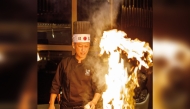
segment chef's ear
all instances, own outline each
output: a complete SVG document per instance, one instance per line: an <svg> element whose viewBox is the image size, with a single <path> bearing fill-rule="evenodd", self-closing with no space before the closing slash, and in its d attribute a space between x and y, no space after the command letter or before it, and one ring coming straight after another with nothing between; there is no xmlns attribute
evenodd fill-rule
<svg viewBox="0 0 190 109"><path fill-rule="evenodd" d="M73 49L75 49L75 45L73 41L72 44Z"/></svg>

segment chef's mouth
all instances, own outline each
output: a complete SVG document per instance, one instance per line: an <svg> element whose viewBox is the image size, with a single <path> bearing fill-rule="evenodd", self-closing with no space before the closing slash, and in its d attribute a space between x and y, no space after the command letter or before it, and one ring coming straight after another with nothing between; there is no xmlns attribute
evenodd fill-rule
<svg viewBox="0 0 190 109"><path fill-rule="evenodd" d="M81 55L85 55L87 53L80 53Z"/></svg>

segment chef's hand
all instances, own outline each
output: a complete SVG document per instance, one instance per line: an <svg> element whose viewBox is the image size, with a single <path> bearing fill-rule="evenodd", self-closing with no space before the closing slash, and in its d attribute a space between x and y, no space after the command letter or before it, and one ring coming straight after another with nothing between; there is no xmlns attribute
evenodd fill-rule
<svg viewBox="0 0 190 109"><path fill-rule="evenodd" d="M85 109L91 109L95 109L95 105L96 105L101 95L100 93L95 93L94 98L93 97L92 101L88 102L88 103L85 107ZM87 105L87 108L86 107Z"/></svg>
<svg viewBox="0 0 190 109"><path fill-rule="evenodd" d="M54 104L50 104L48 109L55 109L55 105Z"/></svg>
<svg viewBox="0 0 190 109"><path fill-rule="evenodd" d="M95 109L95 104L96 106L97 102L92 101L88 102L87 106L88 104L90 107L90 109Z"/></svg>

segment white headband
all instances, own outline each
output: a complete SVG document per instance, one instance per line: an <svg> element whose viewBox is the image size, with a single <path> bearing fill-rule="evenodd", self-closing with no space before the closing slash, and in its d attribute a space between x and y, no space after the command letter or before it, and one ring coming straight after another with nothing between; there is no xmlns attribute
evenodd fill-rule
<svg viewBox="0 0 190 109"><path fill-rule="evenodd" d="M73 42L90 42L90 34L73 34Z"/></svg>

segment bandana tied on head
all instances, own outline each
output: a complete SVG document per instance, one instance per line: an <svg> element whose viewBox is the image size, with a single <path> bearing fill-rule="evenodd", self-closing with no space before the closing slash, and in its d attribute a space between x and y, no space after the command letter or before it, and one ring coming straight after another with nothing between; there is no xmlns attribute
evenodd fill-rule
<svg viewBox="0 0 190 109"><path fill-rule="evenodd" d="M73 38L73 42L90 42L90 34L74 34L72 40Z"/></svg>

